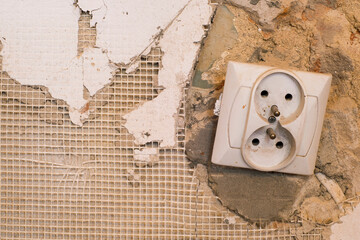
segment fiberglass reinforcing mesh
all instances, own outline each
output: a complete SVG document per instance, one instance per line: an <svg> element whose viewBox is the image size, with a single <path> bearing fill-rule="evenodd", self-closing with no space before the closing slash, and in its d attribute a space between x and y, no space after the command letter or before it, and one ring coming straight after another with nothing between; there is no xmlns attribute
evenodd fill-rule
<svg viewBox="0 0 360 240"><path fill-rule="evenodd" d="M94 110L81 128L70 122L68 105L63 101L51 97L46 87L21 85L3 70L0 57L0 71L1 103L0 107L1 143L1 239L252 239L295 239L297 223L290 227L261 228L246 223L223 207L209 189L206 182L202 183L195 177L194 172L185 156L185 130L184 126L185 114L185 101L181 102L178 112L177 141L175 148L160 148L156 142L149 143L145 145L135 145L132 137L123 126L123 116L145 102L154 99L162 89L156 86L155 81L161 65L162 50L154 47L150 54L141 58L139 68L133 73L127 74L125 68L119 68L110 83L93 96L88 108ZM80 55L84 48L95 44L96 30L90 27L90 15L82 14L79 21L78 51ZM148 148L155 152L151 162L144 162L134 159L134 153ZM304 239L321 239L321 229L316 229L309 234L301 234ZM229 223L228 216L237 220ZM182 97L185 99L186 88Z"/></svg>

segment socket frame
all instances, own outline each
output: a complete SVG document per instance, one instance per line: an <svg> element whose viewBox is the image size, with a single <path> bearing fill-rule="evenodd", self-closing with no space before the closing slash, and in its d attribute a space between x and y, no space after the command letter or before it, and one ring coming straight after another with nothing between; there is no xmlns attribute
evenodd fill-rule
<svg viewBox="0 0 360 240"><path fill-rule="evenodd" d="M220 113L211 162L215 164L234 167L249 168L261 171L272 171L304 175L312 175L314 170L323 121L330 89L332 76L328 74L313 73L272 67L245 63L229 62L227 70L225 85L220 109ZM283 119L278 121L284 129L290 132L294 139L295 151L292 159L285 164L279 164L278 166L262 168L249 162L244 156L246 142L251 135L255 130L268 125L267 119L259 116L254 106L254 93L258 84L267 76L274 73L285 73L297 80L304 95L303 107L301 111L289 120Z"/></svg>

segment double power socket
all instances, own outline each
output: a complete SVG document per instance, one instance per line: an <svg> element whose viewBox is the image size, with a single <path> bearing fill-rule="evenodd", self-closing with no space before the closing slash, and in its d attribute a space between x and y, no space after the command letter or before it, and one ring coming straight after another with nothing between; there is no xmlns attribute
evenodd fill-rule
<svg viewBox="0 0 360 240"><path fill-rule="evenodd" d="M267 66L229 62L221 104L220 113L213 151L212 162L219 165L254 169L262 171L272 171L306 175L312 175L314 170L323 121L331 83L331 75L281 69Z"/></svg>

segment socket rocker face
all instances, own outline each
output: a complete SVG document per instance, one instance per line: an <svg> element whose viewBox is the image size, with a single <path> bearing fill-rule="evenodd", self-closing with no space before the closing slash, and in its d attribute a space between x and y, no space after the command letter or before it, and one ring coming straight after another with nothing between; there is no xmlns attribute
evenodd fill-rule
<svg viewBox="0 0 360 240"><path fill-rule="evenodd" d="M219 165L255 169L261 171L273 171L305 175L313 174L325 111L331 83L331 75L288 70L258 65L229 62L223 95L221 104L219 120L213 149L212 162Z"/></svg>

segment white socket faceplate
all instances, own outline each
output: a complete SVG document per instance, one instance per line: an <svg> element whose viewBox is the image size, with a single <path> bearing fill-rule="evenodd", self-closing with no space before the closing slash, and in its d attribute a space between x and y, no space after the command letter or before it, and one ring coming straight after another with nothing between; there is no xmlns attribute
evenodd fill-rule
<svg viewBox="0 0 360 240"><path fill-rule="evenodd" d="M256 169L262 171L273 171L306 175L313 175L324 116L331 83L331 75L280 69L266 66L229 62L221 105L212 158L213 163L227 166ZM269 117L275 114L270 110L273 105L277 106L280 113L275 122L269 122ZM272 140L266 132L270 127L277 136Z"/></svg>

